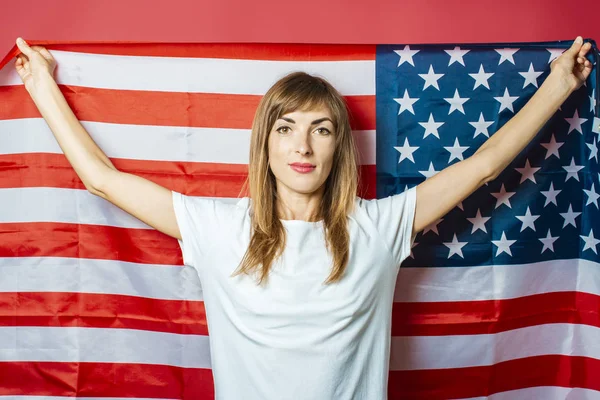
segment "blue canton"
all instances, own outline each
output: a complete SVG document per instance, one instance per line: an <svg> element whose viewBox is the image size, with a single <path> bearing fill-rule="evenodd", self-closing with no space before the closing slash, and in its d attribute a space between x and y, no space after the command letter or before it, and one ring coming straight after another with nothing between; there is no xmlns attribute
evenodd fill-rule
<svg viewBox="0 0 600 400"><path fill-rule="evenodd" d="M520 264L559 259L584 259L600 262L600 175L598 147L600 136L598 73L598 50L594 42L589 59L596 65L585 85L572 94L532 141L495 180L483 186L438 221L418 234L410 256L402 266L434 267L503 264ZM555 42L500 45L379 45L376 58L376 87L377 131L376 135L377 197L381 198L400 193L449 166L470 156L524 106L550 73L550 62L570 46L572 42Z"/></svg>

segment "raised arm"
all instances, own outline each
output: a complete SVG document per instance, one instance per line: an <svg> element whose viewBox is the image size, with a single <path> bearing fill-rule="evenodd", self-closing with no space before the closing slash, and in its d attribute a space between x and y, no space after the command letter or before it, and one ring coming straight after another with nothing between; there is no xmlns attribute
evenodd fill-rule
<svg viewBox="0 0 600 400"><path fill-rule="evenodd" d="M570 48L552 62L550 74L534 95L518 113L490 138L470 157L446 168L417 186L417 201L413 231L414 235L446 214L454 207L485 183L495 179L527 145L573 91L581 87L591 73L592 65L585 57L591 47L590 43L583 44L582 38L578 37Z"/></svg>
<svg viewBox="0 0 600 400"><path fill-rule="evenodd" d="M50 53L41 46L29 46L24 42L17 40L17 46L23 54L17 56L15 67L26 88L54 135L65 155L88 191L105 199L154 228L170 236L181 239L181 234L177 224L170 190L138 176L122 172L116 169L109 159L93 140L77 119L65 99L53 77L56 62Z"/></svg>

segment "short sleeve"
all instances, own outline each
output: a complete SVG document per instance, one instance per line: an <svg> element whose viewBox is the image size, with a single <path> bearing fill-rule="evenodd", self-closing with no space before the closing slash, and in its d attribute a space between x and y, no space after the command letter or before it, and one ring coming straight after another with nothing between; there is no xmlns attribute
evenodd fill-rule
<svg viewBox="0 0 600 400"><path fill-rule="evenodd" d="M365 202L365 209L369 217L373 222L380 235L392 254L393 257L398 266L410 255L411 250L415 237L412 236L412 232L416 207L416 185L399 194L380 199L372 200Z"/></svg>
<svg viewBox="0 0 600 400"><path fill-rule="evenodd" d="M202 256L205 256L212 246L216 232L214 232L218 218L218 205L216 200L193 196L189 196L173 191L172 192L172 199L177 222L182 238L178 241L182 252L184 264L197 268L199 260Z"/></svg>

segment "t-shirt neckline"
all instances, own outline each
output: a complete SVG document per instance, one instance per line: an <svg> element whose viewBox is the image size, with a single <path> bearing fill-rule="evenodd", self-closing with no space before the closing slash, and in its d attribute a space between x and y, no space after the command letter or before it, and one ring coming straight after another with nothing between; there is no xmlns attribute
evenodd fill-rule
<svg viewBox="0 0 600 400"><path fill-rule="evenodd" d="M290 220L280 219L281 223L284 225L290 225L303 226L301 225L308 226L319 226L323 224L323 220L315 221L295 220Z"/></svg>

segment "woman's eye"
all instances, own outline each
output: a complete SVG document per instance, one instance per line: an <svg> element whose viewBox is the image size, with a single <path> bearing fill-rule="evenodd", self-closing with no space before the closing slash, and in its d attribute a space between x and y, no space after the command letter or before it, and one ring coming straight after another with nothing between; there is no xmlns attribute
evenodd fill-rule
<svg viewBox="0 0 600 400"><path fill-rule="evenodd" d="M318 128L317 130L320 134L327 135L331 133L327 128Z"/></svg>
<svg viewBox="0 0 600 400"><path fill-rule="evenodd" d="M290 128L286 126L282 126L277 129L277 132L282 133L288 133Z"/></svg>

